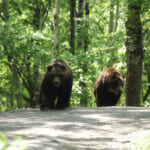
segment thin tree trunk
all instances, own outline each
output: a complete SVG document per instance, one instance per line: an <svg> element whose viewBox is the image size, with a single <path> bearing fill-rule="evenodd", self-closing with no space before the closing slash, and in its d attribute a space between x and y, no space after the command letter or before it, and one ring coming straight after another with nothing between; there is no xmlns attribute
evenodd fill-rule
<svg viewBox="0 0 150 150"><path fill-rule="evenodd" d="M2 3L3 15L3 19L5 23L6 25L9 19L9 16L7 6L8 3L7 0L3 0Z"/></svg>
<svg viewBox="0 0 150 150"><path fill-rule="evenodd" d="M83 0L79 0L79 5L78 3L79 7L78 5L78 11L77 18L78 18L77 22L78 26L77 29L78 37L77 41L78 49L83 49L83 35L81 31L82 30L82 26L83 22L82 24L83 20L82 22L83 16L83 3L84 1Z"/></svg>
<svg viewBox="0 0 150 150"><path fill-rule="evenodd" d="M25 56L24 59L26 63L26 73L28 74L23 76L26 78L22 78L22 80L24 87L28 90L29 96L29 98L24 96L24 98L27 102L29 107L34 108L38 103L38 95L39 87L38 83L39 75L39 67L37 63L31 64L31 57L29 56ZM34 28L35 31L40 30L42 30L45 19L46 18L48 13L48 9L51 7L49 5L47 10L45 6L44 7L44 3L38 0L38 1L33 4L35 4L33 16L32 24ZM36 43L37 45L41 45L40 44L37 40L31 39L31 43ZM23 72L25 70L20 70L20 72ZM33 71L30 70L32 69ZM20 77L22 77L21 75Z"/></svg>
<svg viewBox="0 0 150 150"><path fill-rule="evenodd" d="M109 24L109 35L110 33L109 42L110 49L111 51L110 50L111 58L109 59L107 67L112 67L114 62L114 48L112 48L113 46L113 40L114 40L112 36L111 37L111 33L113 33L114 27L114 0L110 0L110 9Z"/></svg>
<svg viewBox="0 0 150 150"><path fill-rule="evenodd" d="M129 106L140 106L141 90L141 85L142 67L143 52L142 33L142 26L140 17L141 11L141 7L142 1L140 0L133 1L131 0L129 1L128 2L128 18L126 24L126 37L127 35L126 44L126 49L127 63L127 67L126 86L126 105Z"/></svg>
<svg viewBox="0 0 150 150"><path fill-rule="evenodd" d="M79 29L78 32L79 30L78 35L79 33L78 41L79 39L78 43L78 47L81 49L84 49L85 54L88 49L88 41L89 43L88 36L88 28L89 24L88 26L89 10L89 0L86 0L85 5L85 14L86 18L84 22L84 25L79 19L78 23L79 27L84 27L84 32L81 32L81 28L77 28ZM81 106L85 106L86 108L87 104L87 95L86 97L87 91L87 85L85 81L84 80L80 80L80 84L79 82L83 95L81 96L80 103ZM83 0L79 0L80 4L79 2L79 17L82 17L83 19ZM83 70L83 75L86 74L87 70L87 62L83 62L85 63L81 65L81 67Z"/></svg>
<svg viewBox="0 0 150 150"><path fill-rule="evenodd" d="M70 40L70 45L71 49L70 50L73 55L74 55L74 50L75 52L74 48L75 44L75 12L76 4L76 0L71 0L70 5L71 9L70 13L71 11L70 15L71 25L70 33L71 31Z"/></svg>
<svg viewBox="0 0 150 150"><path fill-rule="evenodd" d="M19 83L19 79L17 73L17 63L14 57L13 61L13 65L12 63L11 69L13 74L13 81L15 89L15 93L17 101L17 104L18 108L23 108L22 100L20 92Z"/></svg>
<svg viewBox="0 0 150 150"><path fill-rule="evenodd" d="M113 32L114 22L114 2L113 1L115 0L110 0L110 10L109 23L109 33L112 33Z"/></svg>
<svg viewBox="0 0 150 150"><path fill-rule="evenodd" d="M57 56L59 48L59 9L60 5L59 7L60 3L60 0L55 0L55 4L54 19L54 45L52 53L52 58L53 60L57 58Z"/></svg>
<svg viewBox="0 0 150 150"><path fill-rule="evenodd" d="M148 88L146 93L143 98L143 102L145 102L147 98L150 93L150 64L145 64L145 68L147 73L147 77L148 81L147 80L148 84Z"/></svg>
<svg viewBox="0 0 150 150"><path fill-rule="evenodd" d="M78 50L83 50L84 46L83 48L84 42L84 37L82 32L83 24L83 19L82 21L83 17L83 8L84 0L78 0L78 6L77 21L77 31L78 35L77 42ZM82 95L81 94L80 104L81 106L85 106L86 104L86 100L84 95L86 94L86 82L85 84L84 80L80 79L79 86L81 87L81 91ZM84 69L84 65L79 62L79 66L83 69ZM81 73L79 73L79 75L80 77Z"/></svg>
<svg viewBox="0 0 150 150"><path fill-rule="evenodd" d="M118 24L119 12L119 0L117 0L116 9L116 14L115 21L114 32L118 31L117 30Z"/></svg>
<svg viewBox="0 0 150 150"><path fill-rule="evenodd" d="M37 5L34 9L33 20L33 24L36 30L39 30L40 28L40 8L38 2Z"/></svg>
<svg viewBox="0 0 150 150"><path fill-rule="evenodd" d="M84 42L84 51L86 52L88 49L88 41L89 43L88 36L88 31L89 21L88 23L89 19L89 0L86 0L85 9L86 20L85 21L85 29Z"/></svg>
<svg viewBox="0 0 150 150"><path fill-rule="evenodd" d="M9 66L11 71L12 71L13 77L13 82L15 90L16 94L15 92L17 103L18 108L22 108L23 107L22 102L21 95L19 91L19 79L17 75L17 63L15 59L15 54L11 56L8 56L8 62L10 62ZM7 3L8 5L8 1L7 0L3 0L2 2L3 14L3 19L5 23L5 29L7 32L7 26L9 19L8 7ZM8 49L7 45L3 45L6 53L7 53Z"/></svg>
<svg viewBox="0 0 150 150"><path fill-rule="evenodd" d="M145 102L150 92L150 85L148 85L148 88L146 93L143 99L143 102Z"/></svg>

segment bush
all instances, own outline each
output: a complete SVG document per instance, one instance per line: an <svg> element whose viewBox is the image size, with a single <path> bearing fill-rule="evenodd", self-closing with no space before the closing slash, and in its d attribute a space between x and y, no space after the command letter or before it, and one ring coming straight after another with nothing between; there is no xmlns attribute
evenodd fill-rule
<svg viewBox="0 0 150 150"><path fill-rule="evenodd" d="M134 150L150 150L150 135L148 135L142 138L137 140L133 149Z"/></svg>
<svg viewBox="0 0 150 150"><path fill-rule="evenodd" d="M17 137L15 141L14 141L10 144L8 144L6 136L2 133L0 131L0 150L26 150L28 149L24 146L20 137Z"/></svg>

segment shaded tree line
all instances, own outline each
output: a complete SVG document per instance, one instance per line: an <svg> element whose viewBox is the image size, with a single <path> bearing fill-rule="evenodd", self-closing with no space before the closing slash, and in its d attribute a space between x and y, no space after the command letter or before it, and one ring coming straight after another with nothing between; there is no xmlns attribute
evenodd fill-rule
<svg viewBox="0 0 150 150"><path fill-rule="evenodd" d="M117 69L126 76L126 82L125 91L118 105L138 106L150 101L148 96L150 92L149 87L149 58L148 60L150 46L149 45L149 10L149 2L145 1L136 1L110 0L105 1L101 0L95 1L97 0L88 1L90 0L69 0L62 1L58 0L52 1L43 0L33 1L32 0L26 1L21 0L8 2L8 0L2 0L0 4L0 47L1 51L0 58L1 69L0 74L1 81L0 88L0 93L1 110L8 108L36 107L38 104L38 98L40 83L45 71L46 66L54 59L59 58L67 60L74 72L74 84L71 102L72 106L76 105L85 106L95 106L95 100L93 96L93 85L99 73L106 67L113 67Z"/></svg>

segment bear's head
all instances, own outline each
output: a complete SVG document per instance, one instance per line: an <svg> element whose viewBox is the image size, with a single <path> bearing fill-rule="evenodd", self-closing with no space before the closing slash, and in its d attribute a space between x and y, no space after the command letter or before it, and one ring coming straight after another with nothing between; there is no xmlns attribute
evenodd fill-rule
<svg viewBox="0 0 150 150"><path fill-rule="evenodd" d="M124 77L116 70L112 68L109 68L105 70L103 74L103 76L105 79L104 78L105 84L106 86L108 91L115 94L116 95L121 94L122 92L123 87L124 83Z"/></svg>
<svg viewBox="0 0 150 150"><path fill-rule="evenodd" d="M58 63L54 62L53 64L47 67L46 77L49 82L52 83L53 86L57 88L61 87L64 83L65 83L66 79L67 70L65 65L61 63Z"/></svg>
<svg viewBox="0 0 150 150"><path fill-rule="evenodd" d="M122 77L121 75L117 73L115 74L111 77L109 85L108 90L116 95L123 93L122 92L124 81L123 75Z"/></svg>

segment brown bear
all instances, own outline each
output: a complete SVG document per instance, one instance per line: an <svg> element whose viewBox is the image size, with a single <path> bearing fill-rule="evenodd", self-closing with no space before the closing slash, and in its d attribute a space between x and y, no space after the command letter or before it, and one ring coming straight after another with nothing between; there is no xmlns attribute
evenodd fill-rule
<svg viewBox="0 0 150 150"><path fill-rule="evenodd" d="M106 106L115 106L117 103L122 93L123 86L124 82L124 78L116 69L110 68L108 68L101 72L95 83L94 88L94 93L96 100L97 107Z"/></svg>
<svg viewBox="0 0 150 150"><path fill-rule="evenodd" d="M73 75L72 71L68 64L63 60L60 59L56 60L49 66L48 67L41 85L39 100L40 110L42 110L54 108L62 109L68 107L69 105L71 93L72 89ZM56 100L57 98L57 102Z"/></svg>

